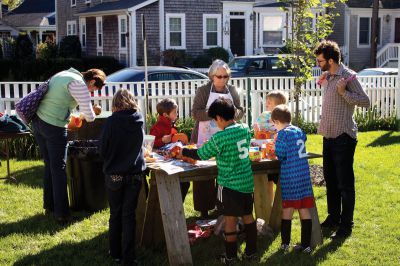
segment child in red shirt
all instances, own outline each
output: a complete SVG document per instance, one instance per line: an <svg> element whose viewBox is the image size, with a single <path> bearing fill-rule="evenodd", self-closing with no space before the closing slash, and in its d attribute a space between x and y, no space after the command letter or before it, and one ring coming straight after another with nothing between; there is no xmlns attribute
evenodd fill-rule
<svg viewBox="0 0 400 266"><path fill-rule="evenodd" d="M160 148L166 144L171 143L172 135L177 133L176 127L175 129L174 124L178 116L177 110L178 106L174 99L164 99L158 103L156 107L158 115L158 119L156 123L152 126L150 130L150 134L155 136L154 148ZM190 184L189 182L182 182L180 183L182 199L184 201L189 188Z"/></svg>
<svg viewBox="0 0 400 266"><path fill-rule="evenodd" d="M158 103L156 107L158 114L158 119L156 123L152 126L150 130L150 134L155 136L154 148L159 148L171 142L172 135L177 132L174 126L174 123L178 116L177 111L178 106L173 99L164 99Z"/></svg>

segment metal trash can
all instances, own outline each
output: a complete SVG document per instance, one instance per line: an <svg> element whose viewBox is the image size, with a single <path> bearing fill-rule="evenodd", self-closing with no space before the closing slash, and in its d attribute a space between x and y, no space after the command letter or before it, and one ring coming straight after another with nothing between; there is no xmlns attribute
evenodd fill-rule
<svg viewBox="0 0 400 266"><path fill-rule="evenodd" d="M104 175L102 170L103 162L99 153L97 140L75 140L69 142L67 160L67 175L68 189L70 208L76 210L97 211L106 208L108 204L105 186Z"/></svg>

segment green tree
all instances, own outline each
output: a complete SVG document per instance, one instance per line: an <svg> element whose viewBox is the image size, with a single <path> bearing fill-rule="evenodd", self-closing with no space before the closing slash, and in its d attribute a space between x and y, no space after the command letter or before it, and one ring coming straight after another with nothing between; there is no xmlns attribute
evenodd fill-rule
<svg viewBox="0 0 400 266"><path fill-rule="evenodd" d="M286 7L282 7L283 11L288 12L291 18L291 25L288 27L291 28L290 36L286 41L288 50L292 53L281 59L281 64L286 64L290 62L288 66L295 76L295 87L293 94L295 101L295 116L294 123L297 124L299 119L299 98L301 94L302 85L308 80L312 79L312 69L315 64L314 48L319 44L319 42L329 36L333 31L333 19L338 15L335 11L337 4L343 4L347 0L331 0L327 1L315 0L277 0L285 4ZM311 22L315 19L315 23Z"/></svg>
<svg viewBox="0 0 400 266"><path fill-rule="evenodd" d="M9 9L10 10L11 10L19 6L23 1L24 0L2 0L2 4L7 5Z"/></svg>

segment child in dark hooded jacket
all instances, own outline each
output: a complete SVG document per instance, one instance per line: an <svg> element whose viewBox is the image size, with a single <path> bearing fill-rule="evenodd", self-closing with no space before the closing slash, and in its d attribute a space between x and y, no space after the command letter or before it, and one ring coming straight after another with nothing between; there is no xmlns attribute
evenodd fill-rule
<svg viewBox="0 0 400 266"><path fill-rule="evenodd" d="M144 120L142 114L138 112L138 107L132 94L127 89L121 89L113 96L112 107L113 114L107 120L104 127L100 141L100 151L104 160L103 169L110 208L109 231L109 250L111 257L117 262L122 261L124 265L136 265L135 244L136 219L135 212L143 179L143 172L146 168L144 158L143 148L144 130Z"/></svg>

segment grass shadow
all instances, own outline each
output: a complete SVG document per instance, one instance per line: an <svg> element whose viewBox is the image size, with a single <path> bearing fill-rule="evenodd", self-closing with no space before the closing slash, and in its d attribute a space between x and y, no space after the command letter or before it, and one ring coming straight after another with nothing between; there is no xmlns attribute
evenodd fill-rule
<svg viewBox="0 0 400 266"><path fill-rule="evenodd" d="M13 172L11 168L11 176L13 176L16 180L16 182L11 181L6 179L5 183L13 185L17 185L21 184L34 188L43 188L43 184L44 168L43 166L31 166L33 167L26 168L22 170L14 171Z"/></svg>
<svg viewBox="0 0 400 266"><path fill-rule="evenodd" d="M286 253L279 250L270 256L264 261L261 262L265 265L316 265L327 259L328 255L335 252L343 244L345 240L334 240L322 246L319 246L319 248L311 254L300 253L292 250L291 252Z"/></svg>
<svg viewBox="0 0 400 266"><path fill-rule="evenodd" d="M13 265L17 266L28 265L51 265L55 266L62 265L120 265L115 263L108 255L108 232L104 232L90 239L74 243L62 243L52 248L44 250L36 254L28 255L15 262ZM168 265L168 261L164 254L160 255L141 249L137 249L137 259L141 262L140 265Z"/></svg>
<svg viewBox="0 0 400 266"><path fill-rule="evenodd" d="M46 234L53 235L74 223L80 222L91 215L87 213L80 213L79 216L77 215L72 223L64 225L60 225L56 223L52 216L48 215L40 214L35 215L25 219L19 221L8 223L0 223L0 237L5 237L9 235L16 234L22 234L26 235L37 234Z"/></svg>
<svg viewBox="0 0 400 266"><path fill-rule="evenodd" d="M400 143L400 136L393 136L391 135L395 132L394 131L390 131L388 132L376 139L372 142L365 146L370 147L372 147L387 146Z"/></svg>

